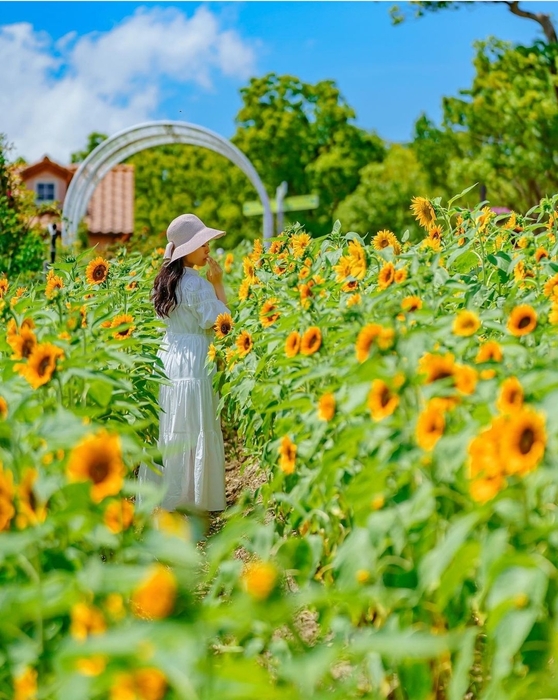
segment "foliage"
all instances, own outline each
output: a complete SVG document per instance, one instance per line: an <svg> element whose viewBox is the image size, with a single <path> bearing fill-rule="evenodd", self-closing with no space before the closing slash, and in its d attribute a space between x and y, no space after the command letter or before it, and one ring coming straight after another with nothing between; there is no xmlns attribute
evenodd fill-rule
<svg viewBox="0 0 558 700"><path fill-rule="evenodd" d="M6 156L7 147L4 137L0 135L0 273L8 274L13 277L19 274L31 273L41 269L46 252L44 243L37 228L32 225L32 220L36 210L33 203L33 194L25 189L22 185L13 166L8 163Z"/></svg>
<svg viewBox="0 0 558 700"><path fill-rule="evenodd" d="M526 209L533 205L542 197L555 191L558 184L553 155L558 145L558 104L554 92L554 78L548 70L548 59L545 52L536 47L512 49L510 45L493 39L487 42L478 42L475 61L476 75L471 89L462 91L463 98L445 98L444 103L444 126L452 138L457 157L450 162L448 180L450 188L458 182L476 181L485 183L492 201L511 208Z"/></svg>
<svg viewBox="0 0 558 700"><path fill-rule="evenodd" d="M93 132L89 134L85 148L82 150L71 153L71 163L80 163L101 143L108 138L108 135L100 132Z"/></svg>
<svg viewBox="0 0 558 700"><path fill-rule="evenodd" d="M353 109L346 103L333 81L321 81L313 85L288 75L281 76L271 73L259 78L252 78L248 86L241 89L243 104L236 118L237 130L232 140L249 158L272 195L283 180L288 182L288 195L319 194L321 207L316 211L296 212L296 219L311 227L315 234L324 233L331 228L334 209L358 185L360 169L368 163L381 160L384 155L383 143L377 136L358 128L351 123L355 116ZM270 158L270 147L274 154ZM287 212L286 221L291 220Z"/></svg>
<svg viewBox="0 0 558 700"><path fill-rule="evenodd" d="M257 217L244 217L242 210L242 201L258 198L257 193L245 175L225 157L204 148L181 145L170 145L145 150L131 157L127 162L135 166L135 232L130 244L134 250L150 252L157 246L166 245L165 231L170 221L181 213L194 212L208 225L226 230L229 234L219 243L229 248L234 247L245 235L253 239L259 232L262 220Z"/></svg>
<svg viewBox="0 0 558 700"><path fill-rule="evenodd" d="M141 461L157 465L157 387L165 381L157 354L161 330L147 297L161 256L119 253L112 260L68 257L53 268L47 281L26 290L0 284L4 333L0 338L0 654L0 693L33 696L79 700L128 697L179 699L334 698L410 699L475 697L509 700L555 696L558 686L554 668L557 546L554 519L557 471L556 371L557 196L525 215L496 218L488 211L415 199L414 208L433 218L425 244L387 238L366 245L356 233L343 234L338 222L330 235L313 239L297 224L265 250L243 244L226 261L229 287L238 288L240 300L233 305L235 331L216 343L217 385L233 425L259 459L265 482L255 494L244 494L225 515L226 527L203 545L199 518L152 511L162 494L146 486L136 504L134 472ZM476 437L490 424L506 459L473 451ZM488 341L496 341L504 356L478 356ZM37 363L35 343L55 361ZM423 306L412 312L406 298L415 296ZM502 385L517 381L503 402Z"/></svg>
<svg viewBox="0 0 558 700"><path fill-rule="evenodd" d="M297 680L308 698L337 690L342 697L405 698L495 698L554 697L558 688L552 660L556 642L554 578L558 561L553 512L557 482L555 405L558 389L556 337L558 306L553 290L558 282L556 230L558 196L544 201L526 216L496 216L487 208L464 209L455 198L446 209L434 200L435 221L421 245L402 244L402 251L365 245L356 233L343 234L338 223L331 235L313 240L297 226L287 231L267 253L234 260L233 273L245 297L235 313L235 333L216 343L223 402L236 406L234 421L259 458L269 478L254 498L242 501L207 550L211 569L216 574L210 595L223 615L237 600L230 590L230 559L239 546L256 559L270 560L287 573L289 594L313 621L311 640L303 636L302 649L289 640L286 658L276 646L275 627L264 612L248 630L227 628L229 649L255 649L274 660L278 680L290 678L296 658ZM245 355L240 338L249 335L252 347ZM545 425L536 440L532 427ZM309 349L308 332L318 338ZM519 462L508 449L515 443ZM496 434L499 446L489 453Z"/></svg>
<svg viewBox="0 0 558 700"><path fill-rule="evenodd" d="M417 160L413 149L395 144L389 148L385 161L378 163L372 163L364 167L360 172L360 182L354 192L344 199L335 212L335 216L343 221L348 230L358 231L363 237L373 229L376 231L393 228L402 232L409 228L413 238L422 237L420 228L416 223L409 207L409 202L415 192L434 194L436 190L430 189L429 179Z"/></svg>

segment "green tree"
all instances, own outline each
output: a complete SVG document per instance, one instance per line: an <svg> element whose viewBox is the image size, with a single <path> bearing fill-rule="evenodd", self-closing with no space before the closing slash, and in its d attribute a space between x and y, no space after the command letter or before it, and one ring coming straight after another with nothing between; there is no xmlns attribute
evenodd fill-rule
<svg viewBox="0 0 558 700"><path fill-rule="evenodd" d="M257 198L257 193L245 175L225 157L207 149L183 145L168 145L145 150L131 157L127 162L135 166L135 233L131 244L136 249L147 250L166 245L165 232L170 221L181 213L192 212L198 215L207 225L228 231L227 236L219 240L218 245L232 249L243 237L252 239L261 234L261 218L246 218L242 212L243 200Z"/></svg>
<svg viewBox="0 0 558 700"><path fill-rule="evenodd" d="M363 236L369 233L373 235L381 230L389 229L399 237L408 228L412 238L418 238L422 234L410 210L411 198L416 195L434 196L435 193L428 189L428 178L418 160L414 149L398 144L392 144L384 161L380 163L372 163L361 169L359 186L336 208L335 215L342 223L344 230L354 230Z"/></svg>
<svg viewBox="0 0 558 700"><path fill-rule="evenodd" d="M0 272L11 277L40 270L46 255L45 246L38 229L32 225L33 217L36 212L33 202L33 193L25 189L18 177L15 167L8 162L6 155L8 149L5 136L0 134Z"/></svg>
<svg viewBox="0 0 558 700"><path fill-rule="evenodd" d="M88 137L87 143L84 149L79 151L73 152L71 155L71 163L79 163L83 161L98 145L108 138L108 135L98 132L91 132Z"/></svg>
<svg viewBox="0 0 558 700"><path fill-rule="evenodd" d="M313 85L303 82L294 76L271 73L261 78L252 78L248 86L241 89L243 104L236 118L238 128L232 141L249 157L272 197L282 181L288 181L288 195L315 193L320 196L320 208L314 211L292 213L294 217L316 234L330 231L334 209L359 184L359 170L370 162L382 160L385 154L383 143L378 136L358 128L350 122L355 119L355 112L345 101L333 81L321 81Z"/></svg>
<svg viewBox="0 0 558 700"><path fill-rule="evenodd" d="M460 92L460 97L445 98L443 106L443 142L448 148L447 181L450 190L457 191L474 182L485 183L490 202L516 209L527 209L546 195L557 191L556 159L558 152L558 103L554 95L555 80L548 68L551 55L558 57L557 46L512 47L509 43L492 39L476 44L477 54L474 62L476 73L471 89Z"/></svg>

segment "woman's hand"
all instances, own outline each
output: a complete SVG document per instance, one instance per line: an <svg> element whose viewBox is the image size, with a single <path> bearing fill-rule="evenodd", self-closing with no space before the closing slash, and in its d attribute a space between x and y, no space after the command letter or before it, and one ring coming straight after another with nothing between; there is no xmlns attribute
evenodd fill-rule
<svg viewBox="0 0 558 700"><path fill-rule="evenodd" d="M207 279L214 285L222 283L223 275L223 271L217 262L212 257L208 257L209 268L207 272Z"/></svg>

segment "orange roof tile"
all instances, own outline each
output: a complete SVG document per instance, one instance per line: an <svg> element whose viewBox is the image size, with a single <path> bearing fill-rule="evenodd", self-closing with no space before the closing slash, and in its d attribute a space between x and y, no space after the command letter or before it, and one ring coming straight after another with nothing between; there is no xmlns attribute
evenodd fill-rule
<svg viewBox="0 0 558 700"><path fill-rule="evenodd" d="M87 227L90 233L133 233L134 229L134 165L116 165L99 183L89 203L87 222Z"/></svg>

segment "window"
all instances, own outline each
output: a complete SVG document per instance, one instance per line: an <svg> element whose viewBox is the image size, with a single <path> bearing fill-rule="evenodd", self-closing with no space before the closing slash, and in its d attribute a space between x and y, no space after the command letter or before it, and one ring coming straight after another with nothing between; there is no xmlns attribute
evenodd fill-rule
<svg viewBox="0 0 558 700"><path fill-rule="evenodd" d="M51 202L55 200L55 183L39 182L37 185L37 202Z"/></svg>

